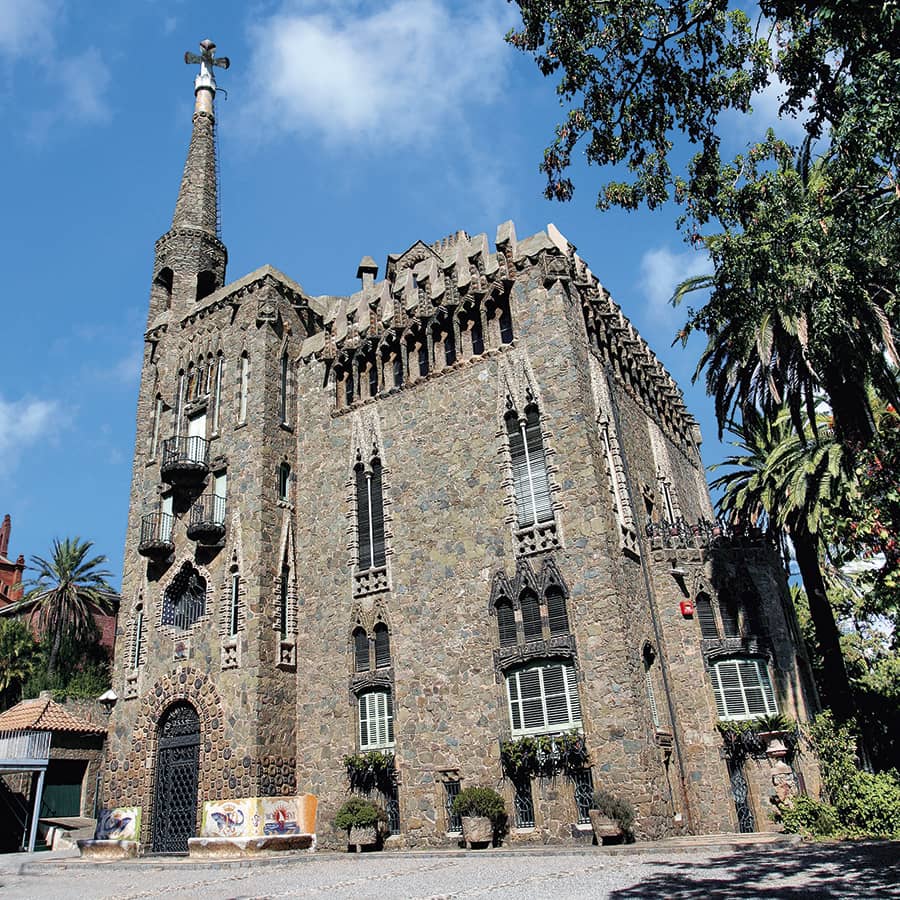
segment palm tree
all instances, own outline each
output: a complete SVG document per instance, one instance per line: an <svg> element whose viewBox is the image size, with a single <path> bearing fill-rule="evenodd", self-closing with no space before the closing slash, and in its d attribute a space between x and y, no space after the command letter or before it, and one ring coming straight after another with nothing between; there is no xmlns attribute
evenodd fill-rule
<svg viewBox="0 0 900 900"><path fill-rule="evenodd" d="M37 572L36 577L28 581L25 599L35 601L32 617L37 616L40 631L51 646L47 673L52 676L56 670L60 649L65 639L81 642L90 639L95 633L94 611L107 612L113 610L115 593L107 582L113 573L101 568L108 559L104 556L88 557L94 544L76 537L53 541L53 551L50 561L38 556L33 556L29 568Z"/></svg>
<svg viewBox="0 0 900 900"><path fill-rule="evenodd" d="M33 672L37 653L37 646L29 627L18 618L5 618L0 621L0 709L3 709L17 701L21 691L21 686Z"/></svg>
<svg viewBox="0 0 900 900"><path fill-rule="evenodd" d="M836 716L845 719L852 717L854 710L849 681L840 646L840 635L828 597L821 559L824 555L823 514L836 506L853 478L849 455L835 438L824 417L818 416L816 430L806 427L802 433L795 431L790 411L784 407L774 421L751 408L746 411L743 422L731 424L730 431L739 439L732 444L742 451L719 464L731 467L730 471L714 480L711 487L724 490L718 506L723 517L733 522L751 521L779 540L784 536L789 538L809 602L810 614L824 661L823 674L825 691Z"/></svg>

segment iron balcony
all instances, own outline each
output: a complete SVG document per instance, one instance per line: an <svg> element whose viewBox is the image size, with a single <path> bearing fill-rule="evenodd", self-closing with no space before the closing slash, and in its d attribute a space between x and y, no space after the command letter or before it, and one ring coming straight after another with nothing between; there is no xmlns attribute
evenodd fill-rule
<svg viewBox="0 0 900 900"><path fill-rule="evenodd" d="M209 441L201 437L176 436L164 440L161 467L161 476L163 481L172 484L195 484L204 479L209 471Z"/></svg>
<svg viewBox="0 0 900 900"><path fill-rule="evenodd" d="M158 560L168 557L174 550L174 544L172 540L172 531L174 518L171 514L158 511L142 517L140 540L138 546L138 552L145 557Z"/></svg>
<svg viewBox="0 0 900 900"><path fill-rule="evenodd" d="M212 493L201 495L191 507L187 534L188 538L204 545L214 545L221 541L225 533L225 498Z"/></svg>

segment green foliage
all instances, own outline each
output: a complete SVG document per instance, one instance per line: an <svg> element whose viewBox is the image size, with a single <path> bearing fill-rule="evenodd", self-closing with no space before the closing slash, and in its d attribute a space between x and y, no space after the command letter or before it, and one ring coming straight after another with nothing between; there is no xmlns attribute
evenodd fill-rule
<svg viewBox="0 0 900 900"><path fill-rule="evenodd" d="M496 824L501 824L506 818L505 802L501 796L491 788L483 787L469 787L461 790L454 799L452 805L452 811L454 815L469 817L485 817L490 819Z"/></svg>
<svg viewBox="0 0 900 900"><path fill-rule="evenodd" d="M40 659L39 647L26 623L17 618L2 618L0 622L0 712L14 705L22 699L22 688L37 667Z"/></svg>
<svg viewBox="0 0 900 900"><path fill-rule="evenodd" d="M578 730L572 730L561 735L553 736L546 735L528 736L500 742L501 761L505 774L514 779L527 776L550 777L561 772L569 774L584 768L590 760L584 737Z"/></svg>
<svg viewBox="0 0 900 900"><path fill-rule="evenodd" d="M749 756L759 756L765 753L770 735L777 734L784 744L790 757L796 753L800 738L800 730L798 725L792 718L782 715L766 715L747 720L719 720L716 726L722 737L726 754L735 761L740 761Z"/></svg>
<svg viewBox="0 0 900 900"><path fill-rule="evenodd" d="M803 795L790 798L780 805L777 816L787 832L800 834L806 837L817 838L832 837L839 833L840 825L837 811L829 804Z"/></svg>
<svg viewBox="0 0 900 900"><path fill-rule="evenodd" d="M900 776L896 769L874 774L859 769L856 757L856 738L850 726L836 726L830 711L819 715L810 728L810 741L820 761L824 794L836 813L841 830L849 836L859 836L900 838Z"/></svg>
<svg viewBox="0 0 900 900"><path fill-rule="evenodd" d="M24 697L36 697L43 691L49 691L55 700L60 701L67 699L95 699L112 686L110 666L106 650L99 643L99 636L95 629L81 640L68 637L61 639L57 647L57 662L55 670L51 672L48 663L53 647L53 639L49 637L44 639L39 646L34 667L30 676L23 684L22 693Z"/></svg>
<svg viewBox="0 0 900 900"><path fill-rule="evenodd" d="M591 802L591 808L597 810L602 814L615 821L626 836L632 836L635 817L634 809L631 803L606 790L600 789L594 792Z"/></svg>
<svg viewBox="0 0 900 900"><path fill-rule="evenodd" d="M369 828L376 827L381 823L387 822L386 812L375 804L361 797L354 796L347 799L337 812L334 821L335 829L349 831L355 828Z"/></svg>
<svg viewBox="0 0 900 900"><path fill-rule="evenodd" d="M395 772L394 763L394 754L387 752L374 750L368 752L345 755L342 760L346 770L349 784L351 790L367 793L374 789L387 790L392 784Z"/></svg>

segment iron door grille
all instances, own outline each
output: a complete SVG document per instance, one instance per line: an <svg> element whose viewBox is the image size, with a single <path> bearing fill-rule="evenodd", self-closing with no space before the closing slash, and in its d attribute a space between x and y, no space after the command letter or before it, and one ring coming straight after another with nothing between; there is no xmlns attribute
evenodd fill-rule
<svg viewBox="0 0 900 900"><path fill-rule="evenodd" d="M199 718L193 708L187 705L178 705L169 711L160 730L156 775L153 845L154 852L187 852L188 838L194 836L197 806L199 748Z"/></svg>

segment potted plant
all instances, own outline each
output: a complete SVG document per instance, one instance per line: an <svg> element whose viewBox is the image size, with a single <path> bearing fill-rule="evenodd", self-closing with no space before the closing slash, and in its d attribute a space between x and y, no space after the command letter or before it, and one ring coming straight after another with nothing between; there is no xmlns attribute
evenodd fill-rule
<svg viewBox="0 0 900 900"><path fill-rule="evenodd" d="M622 839L629 841L633 839L634 809L630 803L603 789L594 792L591 803L589 814L596 841L598 845Z"/></svg>
<svg viewBox="0 0 900 900"><path fill-rule="evenodd" d="M348 834L348 844L355 847L357 853L365 846L377 845L381 837L381 833L384 825L387 821L387 817L384 811L373 803L359 796L352 796L339 809L334 821L335 829L346 830Z"/></svg>
<svg viewBox="0 0 900 900"><path fill-rule="evenodd" d="M467 848L471 849L472 845L478 843L491 843L506 819L505 803L502 797L493 789L484 787L471 787L461 790L454 799L452 807L453 813L461 817L463 836Z"/></svg>

